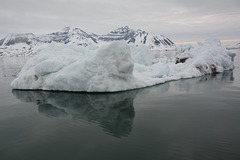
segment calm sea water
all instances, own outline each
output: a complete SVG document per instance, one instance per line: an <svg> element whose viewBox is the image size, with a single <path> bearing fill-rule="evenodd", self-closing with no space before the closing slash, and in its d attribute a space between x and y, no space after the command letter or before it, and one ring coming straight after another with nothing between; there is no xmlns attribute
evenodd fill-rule
<svg viewBox="0 0 240 160"><path fill-rule="evenodd" d="M121 160L125 159L152 160L167 159L172 160L176 159L181 160L240 160L240 50L233 50L238 55L235 59L235 70L215 75L209 75L198 78L174 81L148 88L125 92L109 94L98 94L55 92L25 91L12 91L10 87L11 82L19 71L21 67L27 59L22 58L0 59L1 63L0 74L0 160L39 160L37 159L77 160L81 159L86 160L98 159L105 160Z"/></svg>

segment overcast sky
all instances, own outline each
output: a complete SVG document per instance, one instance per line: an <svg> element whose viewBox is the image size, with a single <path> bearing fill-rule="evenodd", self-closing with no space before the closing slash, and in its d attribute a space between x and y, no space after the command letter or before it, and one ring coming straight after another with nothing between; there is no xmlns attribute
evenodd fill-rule
<svg viewBox="0 0 240 160"><path fill-rule="evenodd" d="M222 39L240 39L240 0L0 0L0 36L1 38L7 34L12 33L20 33L31 32L36 34L47 33L59 30L66 26L77 27L82 29L87 32L92 32L98 34L104 34L119 27L126 25L134 29L141 29L153 33L165 35L174 41L197 41L213 36Z"/></svg>

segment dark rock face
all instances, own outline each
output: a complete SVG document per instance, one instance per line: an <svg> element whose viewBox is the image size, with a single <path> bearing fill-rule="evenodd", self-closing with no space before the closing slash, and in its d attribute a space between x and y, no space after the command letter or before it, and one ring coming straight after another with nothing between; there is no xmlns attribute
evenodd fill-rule
<svg viewBox="0 0 240 160"><path fill-rule="evenodd" d="M128 27L126 26L124 27L122 27L110 32L111 33L105 34L107 35L102 35L98 36L98 39L104 41L117 41L122 40L129 41L127 40L132 41L136 41L134 40L133 40L135 32Z"/></svg>

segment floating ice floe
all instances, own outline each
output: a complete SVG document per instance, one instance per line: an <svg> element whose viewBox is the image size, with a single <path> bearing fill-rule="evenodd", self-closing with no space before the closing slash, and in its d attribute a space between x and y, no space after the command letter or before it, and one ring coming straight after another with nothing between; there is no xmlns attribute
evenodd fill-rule
<svg viewBox="0 0 240 160"><path fill-rule="evenodd" d="M177 48L168 55L163 51L158 53L160 58L156 59L151 51L147 48L143 46L137 47L128 44L124 42L115 42L99 48L95 46L90 46L85 48L69 45L52 44L49 46L38 51L38 54L28 61L21 71L18 76L11 84L13 89L36 90L67 91L100 92L111 92L127 90L145 87L183 78L190 78L218 72L222 72L225 70L231 70L234 68L233 61L235 54L227 50L223 47L218 39L211 38L195 46L189 45L183 45Z"/></svg>

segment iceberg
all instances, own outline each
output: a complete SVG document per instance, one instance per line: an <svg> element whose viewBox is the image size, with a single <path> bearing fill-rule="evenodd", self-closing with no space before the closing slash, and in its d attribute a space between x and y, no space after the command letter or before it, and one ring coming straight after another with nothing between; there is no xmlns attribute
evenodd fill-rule
<svg viewBox="0 0 240 160"><path fill-rule="evenodd" d="M84 47L76 46L70 44L64 45L53 43L49 46L38 50L38 54L28 61L22 69L15 80L11 83L12 89L33 90L68 91L81 92L112 92L128 90L146 87L166 82L166 81L175 80L183 78L191 78L213 73L221 72L234 69L233 61L235 54L227 50L221 46L221 42L217 39L213 38L209 38L203 43L199 43L195 46L191 45L182 45L176 48L173 53L167 56L160 56L160 59L155 60L153 54L147 47L141 46L135 47L134 45L128 44L125 42L115 42L101 47L93 46ZM158 52L161 54L166 55L166 53ZM179 60L184 58L184 61L177 61Z"/></svg>

